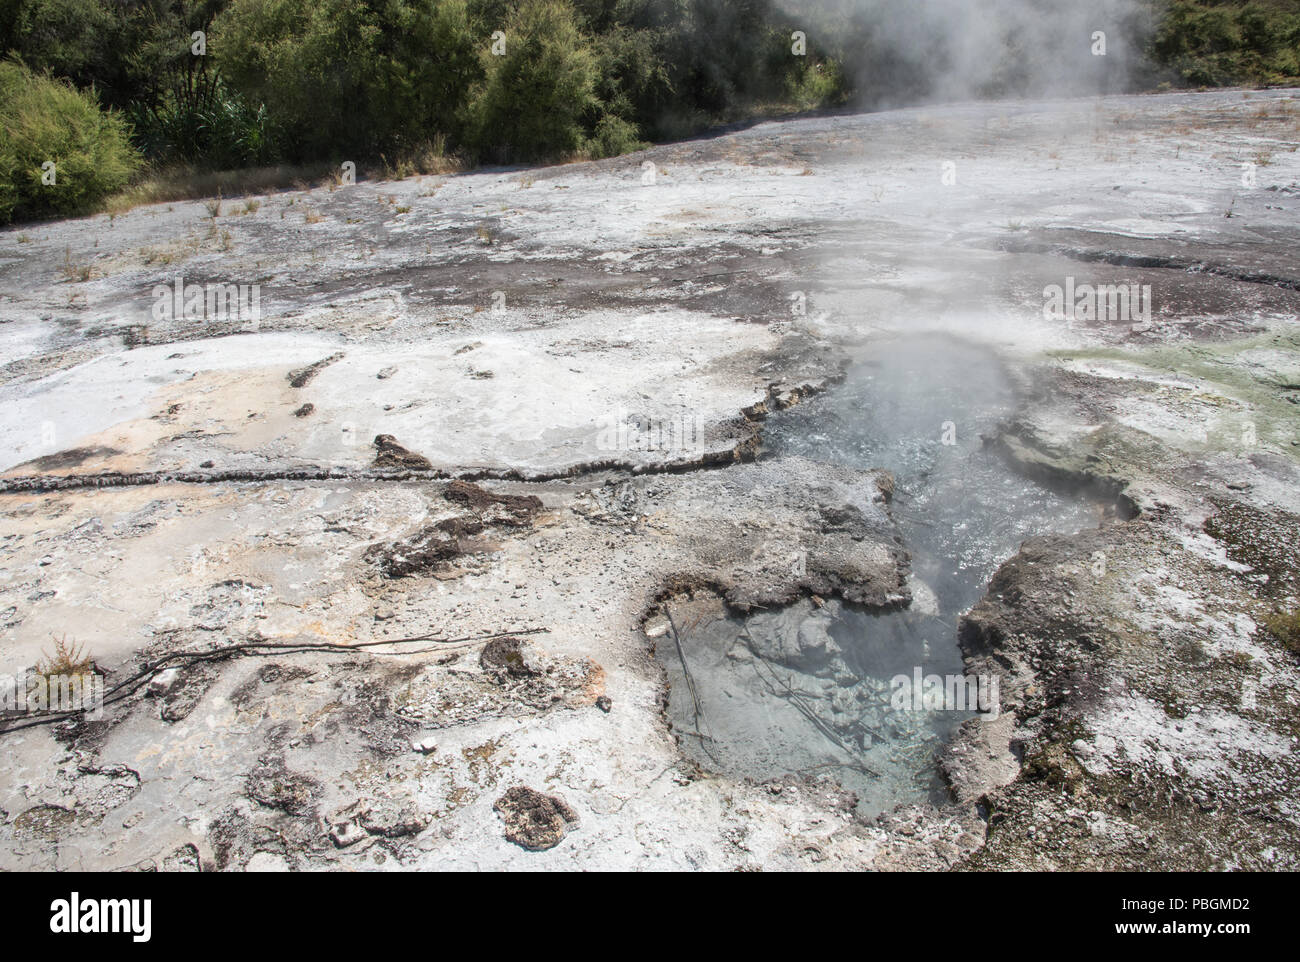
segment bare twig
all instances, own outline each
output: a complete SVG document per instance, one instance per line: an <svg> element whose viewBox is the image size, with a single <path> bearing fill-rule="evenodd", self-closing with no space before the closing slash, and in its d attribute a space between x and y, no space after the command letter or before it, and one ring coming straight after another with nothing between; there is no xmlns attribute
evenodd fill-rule
<svg viewBox="0 0 1300 962"><path fill-rule="evenodd" d="M360 642L352 645L324 642L285 643L248 641L204 651L173 652L147 664L133 675L114 685L104 694L102 708L128 697L157 673L167 667L210 661L220 661L239 656L261 656L318 652L335 654L363 652L376 655L408 655L466 647L497 638L550 632L543 627L450 638L428 635ZM0 726L0 735L41 725L57 723L84 714L84 710L32 713L22 722ZM431 647L398 651L367 651L378 646L410 644L427 641L437 643Z"/></svg>
<svg viewBox="0 0 1300 962"><path fill-rule="evenodd" d="M703 710L696 686L693 677L690 672L684 650L676 624L669 608L665 605L664 610L670 626L685 678L693 704L694 712L694 727L696 733L700 733L702 728ZM700 734L701 746L712 760L717 761L706 743L713 740L711 736Z"/></svg>

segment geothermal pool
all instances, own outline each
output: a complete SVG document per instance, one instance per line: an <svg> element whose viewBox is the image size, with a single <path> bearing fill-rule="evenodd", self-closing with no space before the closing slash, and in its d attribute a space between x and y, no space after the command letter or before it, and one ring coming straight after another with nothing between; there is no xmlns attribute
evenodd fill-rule
<svg viewBox="0 0 1300 962"><path fill-rule="evenodd" d="M782 610L677 620L679 647L671 637L656 647L656 656L670 678L669 716L685 750L707 769L766 781L789 774L827 774L858 795L858 811L870 815L906 802L941 801L946 791L935 766L936 753L955 726L974 714L968 710L896 710L891 704L891 679L899 675L962 675L963 667L955 636L959 616L978 601L995 569L1029 536L1052 532L1070 533L1100 523L1105 509L1100 503L1054 491L1017 473L981 439L1014 413L1018 400L999 358L985 348L937 336L885 338L862 348L842 386L769 419L765 443L771 457L792 455L861 468L886 468L896 475L893 510L911 560L913 601L908 609L879 614L830 600L820 606L808 599Z"/></svg>

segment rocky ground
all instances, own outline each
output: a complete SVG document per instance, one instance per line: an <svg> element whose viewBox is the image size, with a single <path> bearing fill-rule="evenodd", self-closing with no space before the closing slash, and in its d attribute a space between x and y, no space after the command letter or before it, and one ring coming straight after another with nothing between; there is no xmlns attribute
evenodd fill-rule
<svg viewBox="0 0 1300 962"><path fill-rule="evenodd" d="M45 869L596 868L1296 868L1300 863L1298 655L1264 622L1297 607L1300 456L1300 104L1294 91L1233 91L1040 103L966 105L772 123L598 163L358 184L157 207L0 232L0 672L36 665L66 635L104 671L109 703L98 721L13 715L0 725L8 762L0 779L0 867ZM1095 531L1027 540L958 628L968 670L1000 676L999 717L966 721L938 760L952 798L866 818L836 783L804 771L760 784L707 771L683 755L665 715L664 611L720 603L737 612L828 600L886 610L911 603L907 548L894 526L889 475L762 454L764 420L841 381L849 356L900 330L969 339L1000 352L1017 383L1021 410L988 440L1025 473L1109 499L1123 509ZM1043 289L1076 283L1151 285L1150 317L1068 320L1045 317ZM157 292L181 284L258 285L259 312L228 316Z"/></svg>

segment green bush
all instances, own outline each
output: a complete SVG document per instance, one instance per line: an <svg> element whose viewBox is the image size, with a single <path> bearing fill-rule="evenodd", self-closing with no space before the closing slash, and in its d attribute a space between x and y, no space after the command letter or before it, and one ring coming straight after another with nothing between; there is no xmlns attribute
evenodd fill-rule
<svg viewBox="0 0 1300 962"><path fill-rule="evenodd" d="M674 96L671 78L661 50L662 36L657 30L635 29L626 25L605 26L595 37L599 67L597 94L607 114L620 118L637 127L655 119L669 109Z"/></svg>
<svg viewBox="0 0 1300 962"><path fill-rule="evenodd" d="M777 105L805 109L845 102L851 88L839 63L827 59L817 40L827 34L811 29L803 14L794 21L770 0L601 0L575 0L589 29L596 33L601 55L600 95L609 111L636 124L643 135L655 139L672 139L693 133L710 124L737 119ZM803 27L808 35L806 56L793 56L791 31Z"/></svg>
<svg viewBox="0 0 1300 962"><path fill-rule="evenodd" d="M167 163L182 161L220 170L267 164L274 156L265 106L254 109L218 79L202 96L186 98L169 91L158 106L132 104L128 111L137 144L148 156Z"/></svg>
<svg viewBox="0 0 1300 962"><path fill-rule="evenodd" d="M266 105L274 133L289 158L304 161L377 156L457 133L469 88L481 75L477 51L482 45L471 32L466 4L456 0L235 0L214 22L210 44L223 78L249 102Z"/></svg>
<svg viewBox="0 0 1300 962"><path fill-rule="evenodd" d="M1265 626L1270 634L1285 645L1292 653L1300 655L1300 610L1275 612L1265 619Z"/></svg>
<svg viewBox="0 0 1300 962"><path fill-rule="evenodd" d="M500 28L504 35L505 52L497 56L486 43L481 54L484 80L475 91L469 110L468 145L480 158L505 162L554 158L579 151L587 141L584 120L601 115L601 105L596 94L598 59L594 48L580 32L573 7L558 0L524 0L507 15Z"/></svg>
<svg viewBox="0 0 1300 962"><path fill-rule="evenodd" d="M445 145L433 166L455 165L459 155L488 160L528 161L578 154L610 156L640 147L644 138L669 139L776 106L814 107L843 101L847 90L843 71L810 44L807 58L790 56L790 25L773 0L114 0L0 0L0 58L15 57L36 71L93 91L100 102L121 110L130 123L135 144L150 160L200 170L288 162L382 161L395 169L431 156L428 145ZM200 28L207 33L207 56L193 55L189 35ZM506 32L506 56L491 56L492 34Z"/></svg>
<svg viewBox="0 0 1300 962"><path fill-rule="evenodd" d="M121 24L113 7L98 0L0 0L0 34L7 35L4 53L17 55L32 69L71 79L82 86L103 82L112 70L108 63L112 55L108 46Z"/></svg>
<svg viewBox="0 0 1300 962"><path fill-rule="evenodd" d="M77 90L67 83L36 74L16 62L0 63L0 222L14 218L83 213L108 194L124 186L141 161L129 141L129 131L119 115L101 110L93 95ZM47 185L41 182L45 162L55 163L55 184Z"/></svg>
<svg viewBox="0 0 1300 962"><path fill-rule="evenodd" d="M1209 86L1239 83L1288 83L1300 78L1300 2L1296 0L1279 0L1241 5L1210 0L1173 0L1165 6L1149 45L1152 59L1158 64L1171 70L1176 78L1190 85Z"/></svg>
<svg viewBox="0 0 1300 962"><path fill-rule="evenodd" d="M805 109L838 105L844 102L848 95L848 86L838 61L828 60L820 63L808 63L797 73L790 76L787 82L787 98L794 106Z"/></svg>
<svg viewBox="0 0 1300 962"><path fill-rule="evenodd" d="M598 121L594 134L588 141L587 152L596 158L604 158L616 156L650 146L638 138L637 126L615 115L607 114Z"/></svg>
<svg viewBox="0 0 1300 962"><path fill-rule="evenodd" d="M0 0L0 55L14 55L33 70L69 80L82 89L94 87L101 103L119 110L139 101L153 106L161 92L175 85L175 68L185 70L194 65L188 56L192 30L207 29L213 16L228 0Z"/></svg>

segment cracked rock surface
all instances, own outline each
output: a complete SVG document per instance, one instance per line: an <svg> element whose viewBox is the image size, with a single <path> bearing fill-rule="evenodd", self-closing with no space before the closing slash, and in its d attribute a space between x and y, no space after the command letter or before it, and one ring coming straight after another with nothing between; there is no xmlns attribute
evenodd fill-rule
<svg viewBox="0 0 1300 962"><path fill-rule="evenodd" d="M1300 863L1296 783L1298 655L1265 628L1271 614L1297 608L1300 500L1296 392L1300 377L1300 159L1295 90L940 107L780 122L601 162L550 167L526 181L505 171L275 194L254 213L222 216L230 250L211 248L201 200L0 234L0 673L34 665L64 633L88 647L111 689L161 662L93 718L5 731L0 788L0 868L235 870L493 868L1296 868ZM682 752L664 711L665 675L653 658L656 607L668 596L806 622L813 600L883 609L914 604L887 473L762 454L764 421L843 379L845 354L900 330L969 338L1000 352L1017 380L1018 411L990 441L1025 472L1124 499L1133 510L1079 536L1030 538L953 631L969 671L998 674L1004 703L998 721L966 721L940 759L950 797L863 818L844 787L812 770L749 781L712 771ZM261 284L262 318L154 319L151 290L178 277ZM1067 322L1043 317L1042 288L1065 280L1152 285L1151 318ZM774 634L759 649L800 665L830 657L814 624L792 648ZM1257 190L1240 189L1240 164L1264 150ZM66 252L92 266L84 283L58 273ZM957 158L957 188L940 187L941 163ZM639 183L646 156L660 168L655 187Z"/></svg>

